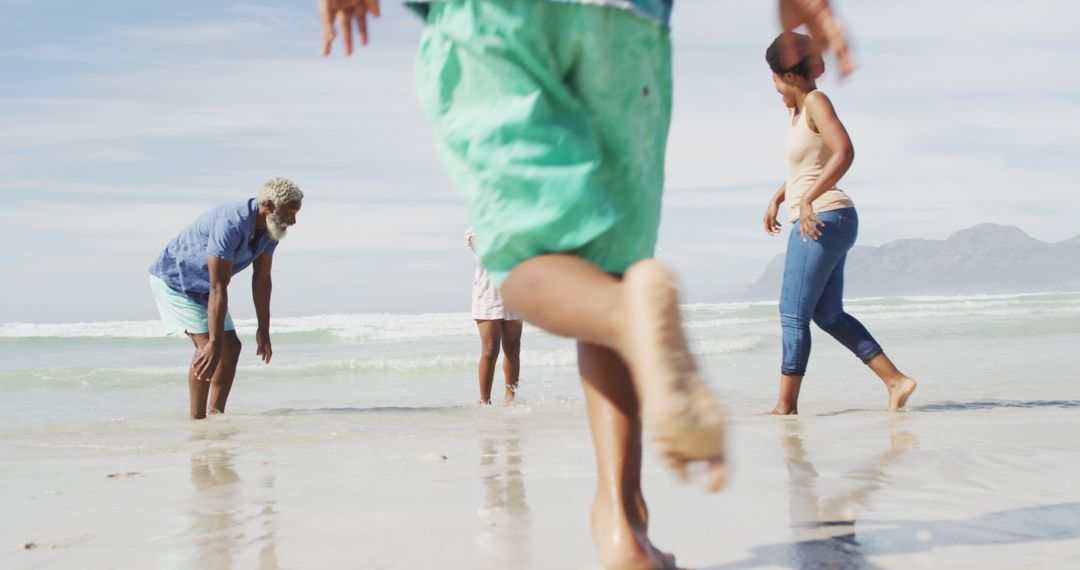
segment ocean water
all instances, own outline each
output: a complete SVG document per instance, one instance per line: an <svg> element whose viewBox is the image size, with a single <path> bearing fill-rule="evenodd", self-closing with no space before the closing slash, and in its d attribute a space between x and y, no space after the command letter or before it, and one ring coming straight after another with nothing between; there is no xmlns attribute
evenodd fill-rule
<svg viewBox="0 0 1080 570"><path fill-rule="evenodd" d="M239 320L236 327L245 347L228 411L253 416L311 415L323 410L437 408L464 413L476 398L475 377L479 343L475 325L465 313L330 315L273 320L274 358L267 366L254 355L254 321ZM1022 393L1033 399L1051 399L1073 385L1079 374L1070 360L1080 345L1080 293L879 298L847 301L847 310L863 321L903 371L924 381L914 406L951 401L1008 399ZM61 324L0 323L0 382L7 395L0 403L4 434L10 437L21 430L92 429L120 422L173 423L186 409L186 367L193 351L187 338L164 336L157 320ZM775 303L688 304L682 308L693 351L712 383L736 412L758 412L772 403L780 354L780 332ZM521 402L532 411L552 407L557 414L564 406L582 400L575 370L575 344L527 326L523 336ZM812 409L881 407L881 385L833 340L817 329L802 403ZM501 377L497 377L495 393L501 395Z"/></svg>
<svg viewBox="0 0 1080 570"><path fill-rule="evenodd" d="M10 544L0 548L0 565L7 567L65 567L88 560L91 567L348 567L575 568L592 564L587 508L595 474L572 342L525 327L519 402L512 406L477 406L476 369L479 343L475 325L464 312L434 314L324 315L273 320L274 361L266 366L254 356L254 321L237 321L244 350L226 415L198 423L187 420L186 368L193 349L185 338L164 337L157 321L56 324L0 323L0 463L8 506L0 516L0 531ZM733 417L734 473L750 472L788 487L777 495L744 479L717 509L777 507L759 526L744 522L729 529L737 536L718 542L696 528L660 527L655 531L706 565L759 558L765 566L800 567L806 556L844 556L805 539L807 479L827 490L868 477L855 465L868 461L880 470L897 454L946 453L985 448L964 470L954 465L936 474L907 471L912 490L940 487L941 495L920 495L926 519L985 515L1056 504L1048 514L1080 529L1080 503L1047 490L1059 479L1040 480L1053 465L1080 466L1073 442L1080 408L1080 293L850 299L846 309L864 322L900 368L921 382L905 414L886 414L886 391L865 366L817 329L797 425L759 416L774 404L780 355L780 333L776 303L693 304L682 307L693 353ZM984 542L913 541L883 532L848 566L965 567L963 547ZM686 499L668 474L648 459L645 479L660 481L656 494L682 514L700 507L701 499ZM914 513L896 497L859 505L860 513ZM1076 548L1080 530L1045 532ZM969 505L959 498L965 481L982 488ZM985 480L968 471L981 461L989 474ZM809 472L807 449L820 449ZM500 369L493 398L502 396ZM355 514L361 503L370 515Z"/></svg>

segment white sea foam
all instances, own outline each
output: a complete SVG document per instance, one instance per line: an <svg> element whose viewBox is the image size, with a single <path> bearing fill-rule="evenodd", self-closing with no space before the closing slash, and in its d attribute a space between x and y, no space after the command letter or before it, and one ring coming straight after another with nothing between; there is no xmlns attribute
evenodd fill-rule
<svg viewBox="0 0 1080 570"><path fill-rule="evenodd" d="M771 315L768 317L759 317L755 318L745 317L736 317L716 319L708 319L687 321L684 325L687 329L710 328L714 328L764 323L772 322L778 320L778 315Z"/></svg>
<svg viewBox="0 0 1080 570"><path fill-rule="evenodd" d="M272 320L272 331L277 334L328 332L337 338L355 341L390 340L408 340L426 338L469 336L476 334L476 325L467 313L430 313L426 314L380 314L324 315L276 318ZM0 338L24 338L39 337L71 338L84 337L125 338L154 338L165 336L165 327L160 320L120 321L44 324L15 322L0 324ZM235 319L237 333L252 334L257 327L256 319Z"/></svg>
<svg viewBox="0 0 1080 570"><path fill-rule="evenodd" d="M445 338L466 338L476 335L476 326L468 313L450 313L398 314L337 314L276 318L272 322L272 331L276 334L326 333L341 341L358 343ZM882 319L921 318L943 314L949 316L989 316L1080 311L1080 293L1041 293L1037 294L1002 294L943 296L875 297L845 300L854 313ZM156 338L164 335L164 326L159 320L43 324L16 322L0 324L0 338ZM762 302L698 303L683 305L688 328L707 328L751 325L775 320L776 301ZM238 334L249 335L254 333L258 322L254 319L236 319ZM536 331L527 325L526 333Z"/></svg>
<svg viewBox="0 0 1080 570"><path fill-rule="evenodd" d="M92 337L144 338L162 336L166 333L163 323L157 320L151 321L123 321L89 322L54 324L42 324L15 322L0 324L0 338L55 337L59 338Z"/></svg>
<svg viewBox="0 0 1080 570"><path fill-rule="evenodd" d="M324 358L302 361L282 361L279 356L270 367L262 363L241 365L237 368L242 375L262 377L315 378L324 374L353 374L399 372L427 372L474 369L480 356L477 350L467 350L409 356L387 356L373 355L348 358ZM187 375L187 366L174 364L167 366L142 366L126 368L86 368L40 370L28 374L39 387L45 383L64 385L75 383L82 386L105 385L118 385L129 383L145 384L148 378L181 378ZM568 342L565 347L546 349L522 349L520 357L521 366L525 369L575 367L577 363L577 353L573 343ZM707 339L691 342L691 352L698 357L703 357L745 352L766 344L766 338L758 335L749 335L733 339Z"/></svg>

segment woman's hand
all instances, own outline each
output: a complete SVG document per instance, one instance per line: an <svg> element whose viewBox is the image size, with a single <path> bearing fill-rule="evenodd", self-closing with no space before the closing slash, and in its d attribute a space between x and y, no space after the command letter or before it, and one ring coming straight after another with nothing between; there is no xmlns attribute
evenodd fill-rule
<svg viewBox="0 0 1080 570"><path fill-rule="evenodd" d="M818 228L825 225L813 212L812 206L809 202L802 200L799 207L800 209L799 221L800 225L800 234L804 242L808 236L816 240L822 235L822 231Z"/></svg>
<svg viewBox="0 0 1080 570"><path fill-rule="evenodd" d="M773 235L780 233L781 229L781 225L777 219L779 205L773 201L770 201L763 219L765 230L768 234Z"/></svg>

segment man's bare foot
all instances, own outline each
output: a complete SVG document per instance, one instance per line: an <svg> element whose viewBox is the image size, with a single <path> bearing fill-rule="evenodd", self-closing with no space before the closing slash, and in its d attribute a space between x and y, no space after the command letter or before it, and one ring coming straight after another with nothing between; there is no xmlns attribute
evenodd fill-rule
<svg viewBox="0 0 1080 570"><path fill-rule="evenodd" d="M637 262L625 273L626 340L622 352L630 367L642 406L642 421L659 447L666 463L685 479L689 463L704 461L708 464L707 487L714 492L722 486L726 476L724 458L724 419L720 407L697 370L683 334L676 287L673 276L661 263L651 259Z"/></svg>
<svg viewBox="0 0 1080 570"><path fill-rule="evenodd" d="M898 411L905 405L908 399L917 387L917 382L912 378L905 376L901 376L900 379L893 382L888 385L889 397L890 402L889 411Z"/></svg>
<svg viewBox="0 0 1080 570"><path fill-rule="evenodd" d="M512 384L505 384L505 390L504 403L508 405L513 403L516 397L517 385L516 383Z"/></svg>
<svg viewBox="0 0 1080 570"><path fill-rule="evenodd" d="M660 551L649 540L643 522L629 520L637 517L624 512L622 508L613 504L602 494L598 494L593 503L592 518L593 533L599 559L603 567L608 570L678 570L673 554Z"/></svg>
<svg viewBox="0 0 1080 570"><path fill-rule="evenodd" d="M783 406L779 404L767 414L772 415L797 415L798 413L797 408L793 407Z"/></svg>

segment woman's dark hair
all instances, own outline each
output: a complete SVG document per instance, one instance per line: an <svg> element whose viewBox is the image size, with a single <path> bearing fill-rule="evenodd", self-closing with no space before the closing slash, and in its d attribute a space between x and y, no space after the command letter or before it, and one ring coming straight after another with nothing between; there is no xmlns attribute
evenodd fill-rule
<svg viewBox="0 0 1080 570"><path fill-rule="evenodd" d="M767 49L765 57L768 64L773 72L782 75L789 72L809 80L813 80L821 76L824 72L824 60L818 51L814 48L810 36L794 32L788 31L777 36ZM798 56L798 60L796 64L788 66L784 65L783 51L786 41L793 45Z"/></svg>

